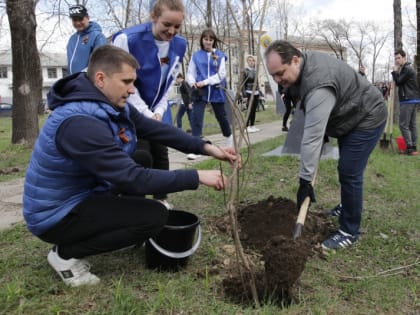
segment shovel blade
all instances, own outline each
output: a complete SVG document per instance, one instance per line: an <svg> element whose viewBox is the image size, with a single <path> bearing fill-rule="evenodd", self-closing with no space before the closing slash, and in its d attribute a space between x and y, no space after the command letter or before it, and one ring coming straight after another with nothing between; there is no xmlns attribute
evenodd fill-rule
<svg viewBox="0 0 420 315"><path fill-rule="evenodd" d="M302 232L303 224L299 223L298 222L295 226L293 237L295 239L297 239L301 236Z"/></svg>

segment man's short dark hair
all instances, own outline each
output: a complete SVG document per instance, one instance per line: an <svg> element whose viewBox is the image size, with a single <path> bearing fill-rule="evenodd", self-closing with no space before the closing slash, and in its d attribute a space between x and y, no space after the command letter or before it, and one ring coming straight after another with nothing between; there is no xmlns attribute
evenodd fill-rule
<svg viewBox="0 0 420 315"><path fill-rule="evenodd" d="M281 58L283 64L290 64L294 56L301 57L302 53L289 42L284 40L275 40L268 46L265 52L265 57L266 57L272 52L274 52L278 54Z"/></svg>
<svg viewBox="0 0 420 315"><path fill-rule="evenodd" d="M94 50L90 57L87 73L88 78L93 82L94 82L95 75L99 70L110 76L116 73L121 71L123 64L127 64L135 69L139 69L139 64L135 57L126 51L116 46L111 45L107 44L99 47Z"/></svg>
<svg viewBox="0 0 420 315"><path fill-rule="evenodd" d="M395 51L394 55L398 55L398 54L402 56L402 57L406 57L406 54L404 50L403 49L399 49Z"/></svg>
<svg viewBox="0 0 420 315"><path fill-rule="evenodd" d="M88 15L87 9L82 5L74 5L69 8L69 14L70 18L75 18L73 17L79 18L83 18Z"/></svg>

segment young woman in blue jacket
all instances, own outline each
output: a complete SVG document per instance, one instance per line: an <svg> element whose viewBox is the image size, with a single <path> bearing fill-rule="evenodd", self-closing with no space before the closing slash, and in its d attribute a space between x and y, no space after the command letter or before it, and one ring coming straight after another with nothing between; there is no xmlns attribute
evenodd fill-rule
<svg viewBox="0 0 420 315"><path fill-rule="evenodd" d="M224 53L217 48L219 41L215 33L212 29L207 29L202 32L200 39L200 43L201 49L194 53L189 64L187 75L187 81L193 89L192 96L193 105L192 116L192 135L201 137L202 133L205 109L207 104L211 104L215 115L228 146L232 146L232 136L231 129L224 106L225 98L223 87L226 87L226 69L225 64L227 57ZM188 159L196 159L195 155L189 153Z"/></svg>
<svg viewBox="0 0 420 315"><path fill-rule="evenodd" d="M182 0L156 0L151 12L151 22L137 25L121 31L114 35L113 44L129 52L138 60L140 67L137 71L137 79L135 83L136 91L128 100L138 111L147 117L161 121L168 108L168 95L171 86L179 71L187 45L186 39L177 34L183 22L185 9ZM169 170L169 164L168 151L167 147L156 142L151 142L140 139L138 143L138 148L150 152L153 158L152 167L158 169ZM167 194L158 194L153 197L164 202L168 207L172 207L167 201Z"/></svg>

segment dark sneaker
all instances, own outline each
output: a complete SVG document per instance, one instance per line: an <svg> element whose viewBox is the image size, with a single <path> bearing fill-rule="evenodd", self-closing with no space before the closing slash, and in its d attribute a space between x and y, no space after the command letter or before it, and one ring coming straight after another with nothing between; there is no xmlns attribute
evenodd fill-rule
<svg viewBox="0 0 420 315"><path fill-rule="evenodd" d="M342 204L340 203L329 212L330 216L335 217L339 217L341 214L343 207L342 209Z"/></svg>
<svg viewBox="0 0 420 315"><path fill-rule="evenodd" d="M338 230L333 236L323 242L322 243L322 248L325 250L334 250L348 247L354 244L358 240L358 236L354 236L350 234L344 232L340 230Z"/></svg>
<svg viewBox="0 0 420 315"><path fill-rule="evenodd" d="M99 283L100 279L95 275L89 272L90 266L88 262L82 259L78 259L72 258L67 260L62 258L58 255L57 248L55 245L50 251L47 257L48 262L51 266L58 274L66 284L72 287L77 287L83 285L93 285Z"/></svg>
<svg viewBox="0 0 420 315"><path fill-rule="evenodd" d="M283 126L282 129L282 131L287 132L289 130L287 126Z"/></svg>
<svg viewBox="0 0 420 315"><path fill-rule="evenodd" d="M416 146L410 146L412 147L408 147L406 151L406 154L412 156L417 156L419 154L417 150Z"/></svg>

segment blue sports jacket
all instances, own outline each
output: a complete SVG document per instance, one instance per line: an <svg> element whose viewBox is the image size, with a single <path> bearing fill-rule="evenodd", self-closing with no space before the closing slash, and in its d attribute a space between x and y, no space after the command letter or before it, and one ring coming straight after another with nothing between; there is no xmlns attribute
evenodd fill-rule
<svg viewBox="0 0 420 315"><path fill-rule="evenodd" d="M94 49L100 46L107 44L107 40L103 34L100 25L95 22L91 21L86 29L81 32L77 32L71 35L67 45L67 73L72 74L83 70L87 68L90 55Z"/></svg>

